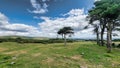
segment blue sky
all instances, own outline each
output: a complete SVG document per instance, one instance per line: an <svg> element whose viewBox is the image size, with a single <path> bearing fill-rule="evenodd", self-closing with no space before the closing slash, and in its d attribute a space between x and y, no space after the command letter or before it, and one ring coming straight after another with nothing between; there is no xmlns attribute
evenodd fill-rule
<svg viewBox="0 0 120 68"><path fill-rule="evenodd" d="M95 38L95 36L92 31L94 29L92 28L84 30L83 29L87 24L88 26L88 22L86 19L87 14L88 10L92 8L94 5L92 4L96 1L94 0L0 0L0 36L5 36L12 35L23 36L40 37L50 37L55 38L57 35L57 31L61 28L66 27L64 26L69 26L73 28L75 33L72 37L75 38ZM61 37L60 35L59 37Z"/></svg>
<svg viewBox="0 0 120 68"><path fill-rule="evenodd" d="M93 0L51 0L44 2L48 5L47 9L48 11L44 13L39 13L35 14L37 13L32 13L28 12L28 9L32 11L32 10L36 9L32 7L30 0L0 0L0 12L4 13L10 20L10 22L17 23L23 23L25 24L37 26L37 23L42 21L43 20L39 19L40 20L32 18L35 16L40 16L55 17L60 17L62 13L63 14L64 14L68 12L72 9L79 9L77 8L81 9L84 8L85 10L86 11L92 7L93 5ZM35 0L40 4L43 4L39 1L43 1L41 0Z"/></svg>

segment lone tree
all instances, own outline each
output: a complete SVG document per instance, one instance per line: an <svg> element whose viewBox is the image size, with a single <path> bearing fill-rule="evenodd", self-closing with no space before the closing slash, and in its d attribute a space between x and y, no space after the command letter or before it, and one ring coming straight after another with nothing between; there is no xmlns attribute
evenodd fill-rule
<svg viewBox="0 0 120 68"><path fill-rule="evenodd" d="M60 35L64 36L64 44L66 47L66 35L69 35L74 34L73 29L70 27L64 27L57 32L59 35Z"/></svg>
<svg viewBox="0 0 120 68"><path fill-rule="evenodd" d="M63 38L63 30L61 28L57 33L57 34L62 36L62 40Z"/></svg>

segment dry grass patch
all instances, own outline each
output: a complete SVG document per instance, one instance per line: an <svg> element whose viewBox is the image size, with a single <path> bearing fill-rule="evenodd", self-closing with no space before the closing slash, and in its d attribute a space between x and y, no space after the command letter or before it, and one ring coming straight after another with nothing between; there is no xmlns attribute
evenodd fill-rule
<svg viewBox="0 0 120 68"><path fill-rule="evenodd" d="M75 56L71 56L71 59L78 61L77 63L80 65L80 68L88 68L89 66L89 65L85 59L81 57L83 56L81 55L73 55Z"/></svg>
<svg viewBox="0 0 120 68"><path fill-rule="evenodd" d="M115 61L112 61L112 66L113 68L117 68L120 67L120 63Z"/></svg>
<svg viewBox="0 0 120 68"><path fill-rule="evenodd" d="M51 58L47 58L46 61L48 63L50 63L54 61L55 60Z"/></svg>
<svg viewBox="0 0 120 68"><path fill-rule="evenodd" d="M54 60L53 58L49 58L49 57L41 62L44 64L48 63L46 64L51 64L55 61Z"/></svg>
<svg viewBox="0 0 120 68"><path fill-rule="evenodd" d="M8 54L12 55L17 54L17 55L22 54L26 54L28 52L24 50L18 50L20 51L16 51L6 52L3 54Z"/></svg>
<svg viewBox="0 0 120 68"><path fill-rule="evenodd" d="M41 55L41 53L36 53L31 55L34 57L37 57Z"/></svg>
<svg viewBox="0 0 120 68"><path fill-rule="evenodd" d="M82 55L75 55L71 57L72 59L77 60L84 59L80 56Z"/></svg>
<svg viewBox="0 0 120 68"><path fill-rule="evenodd" d="M6 50L7 50L9 49L5 48L0 47L0 52L2 52Z"/></svg>

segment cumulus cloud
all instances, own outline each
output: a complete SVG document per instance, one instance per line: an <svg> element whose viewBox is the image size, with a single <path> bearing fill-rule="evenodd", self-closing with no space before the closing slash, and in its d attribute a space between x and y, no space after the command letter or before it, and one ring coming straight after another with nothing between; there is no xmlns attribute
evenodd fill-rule
<svg viewBox="0 0 120 68"><path fill-rule="evenodd" d="M31 4L34 9L33 11L32 11L28 9L29 12L39 14L45 13L49 10L47 10L48 5L45 3L50 0L39 0L41 1L35 0L30 0Z"/></svg>
<svg viewBox="0 0 120 68"><path fill-rule="evenodd" d="M25 24L18 24L19 23L11 24L9 21L6 15L6 16L3 13L0 13L0 35L4 36L3 35L20 35L20 36L34 36L41 32L38 30L38 28L29 25L25 25ZM37 34L35 34L36 32ZM34 33L34 34L33 34Z"/></svg>
<svg viewBox="0 0 120 68"><path fill-rule="evenodd" d="M95 2L97 1L101 1L99 0L95 0Z"/></svg>
<svg viewBox="0 0 120 68"><path fill-rule="evenodd" d="M4 14L0 13L0 24L1 26L4 25L8 24L8 19Z"/></svg>
<svg viewBox="0 0 120 68"><path fill-rule="evenodd" d="M62 15L64 16L68 15L69 16L73 16L71 17L75 16L84 15L84 9L73 9L71 10L67 13Z"/></svg>
<svg viewBox="0 0 120 68"><path fill-rule="evenodd" d="M79 38L86 34L87 33L88 36L88 32L89 31L89 34L93 35L92 34L92 30L91 29L89 30L86 30L86 32L85 31L84 34L83 33L82 31L85 26L88 25L88 21L86 21L86 16L88 16L84 14L84 9L72 9L72 10L65 14L61 14L66 17L60 17L62 18L57 17L57 18L46 17L42 17L40 18L44 20L44 21L40 23L39 24L40 28L43 33L46 32L47 32L47 36L55 37L58 30L61 28L68 26L73 28L75 32L75 33L74 37L78 38L79 36ZM83 34L82 36L81 34L82 34Z"/></svg>
<svg viewBox="0 0 120 68"><path fill-rule="evenodd" d="M75 38L84 38L84 39L88 38L86 39L91 38L95 38L95 34L94 36L92 29L93 31L93 28L83 30L83 29L87 24L88 26L88 21L86 20L86 16L88 16L84 14L84 9L73 9L71 10L67 13L63 14L63 17L54 17L56 18L48 17L36 17L34 18L43 19L43 22L38 23L39 27L36 27L29 25L16 23L12 24L9 22L9 18L2 13L0 13L0 34L1 36L10 35L28 36L37 37L48 37L55 38L57 35L57 31L62 28L68 26L72 27L73 28L75 33L72 37ZM118 34L120 33L118 32L117 32Z"/></svg>

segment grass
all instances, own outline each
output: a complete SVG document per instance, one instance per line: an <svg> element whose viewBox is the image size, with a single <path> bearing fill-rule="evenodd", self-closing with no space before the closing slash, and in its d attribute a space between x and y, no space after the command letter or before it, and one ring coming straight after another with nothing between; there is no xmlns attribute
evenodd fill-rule
<svg viewBox="0 0 120 68"><path fill-rule="evenodd" d="M27 44L21 44L10 42L3 42L5 43L0 43L0 68L120 68L120 49L116 48L115 47L112 51L112 53L106 53L106 47L101 47L95 44L95 42L78 42L70 43L66 44L69 46L64 47L63 43L45 44L31 44L33 43Z"/></svg>

